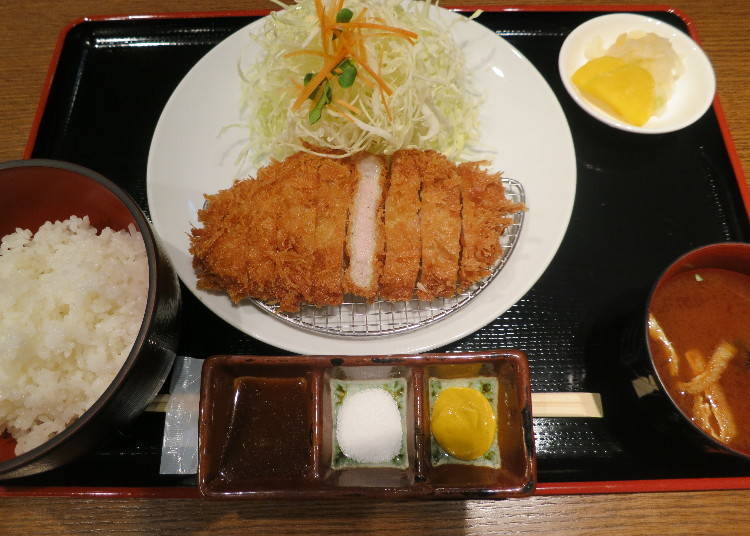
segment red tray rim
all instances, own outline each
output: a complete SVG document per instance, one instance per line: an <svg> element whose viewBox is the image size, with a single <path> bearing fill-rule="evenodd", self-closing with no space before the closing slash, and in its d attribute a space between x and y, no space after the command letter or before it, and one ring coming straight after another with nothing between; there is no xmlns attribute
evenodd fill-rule
<svg viewBox="0 0 750 536"><path fill-rule="evenodd" d="M683 491L736 490L750 489L750 477L733 477L660 479L604 481L542 482L537 484L534 495L561 495L639 493ZM66 37L73 28L82 23L106 21L181 18L209 18L268 15L269 10L231 10L225 11L151 13L140 15L101 15L80 17L67 24L59 33L44 83L23 156L24 160L31 157L55 73ZM99 486L0 486L0 497L44 497L111 498L117 499L132 498L202 498L197 486L119 487ZM682 11L666 5L597 5L501 6L491 5L453 6L449 4L445 8L466 11L481 10L491 12L571 12L598 11L602 12L639 11L667 12L676 15L686 24L690 36L700 44L700 40L694 22ZM713 102L714 109L747 215L750 217L750 193L720 100L718 89Z"/></svg>
<svg viewBox="0 0 750 536"><path fill-rule="evenodd" d="M127 14L86 16L75 19L66 25L59 34L45 79L23 155L24 159L31 158L42 116L45 109L54 75L66 37L70 30L81 23L104 21L178 18L209 18L245 16L261 16L269 14L270 10L230 10L224 11L189 12L159 12L140 15ZM602 12L639 11L667 12L676 15L686 24L690 36L700 45L699 35L694 23L684 12L666 5L599 5L595 4L585 5L513 6L483 5L479 3L471 6L453 6L449 4L445 8L450 9L468 11L481 10L491 12L571 12L598 11ZM717 89L713 103L713 107L718 121L747 215L750 217L750 191L730 131Z"/></svg>
<svg viewBox="0 0 750 536"><path fill-rule="evenodd" d="M740 490L750 489L750 477L729 477L725 478L659 479L622 481L591 481L538 483L532 496L641 493ZM59 498L63 497L89 499L93 498L114 499L203 499L197 486L120 487L90 486L0 486L0 499L4 497L30 497Z"/></svg>

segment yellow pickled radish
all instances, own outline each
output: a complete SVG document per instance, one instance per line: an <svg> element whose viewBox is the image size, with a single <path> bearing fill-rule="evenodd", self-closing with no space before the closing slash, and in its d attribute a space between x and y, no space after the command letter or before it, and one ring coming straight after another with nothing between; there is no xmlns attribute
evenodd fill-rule
<svg viewBox="0 0 750 536"><path fill-rule="evenodd" d="M572 80L585 97L604 110L629 123L638 126L645 124L653 114L655 110L655 80L649 71L635 63L627 62L620 58L609 56L604 56L590 60L573 74Z"/></svg>

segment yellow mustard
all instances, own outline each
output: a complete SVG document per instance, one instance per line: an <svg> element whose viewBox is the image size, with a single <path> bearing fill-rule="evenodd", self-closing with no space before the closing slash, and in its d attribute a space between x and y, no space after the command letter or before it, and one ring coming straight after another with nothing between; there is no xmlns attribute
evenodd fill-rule
<svg viewBox="0 0 750 536"><path fill-rule="evenodd" d="M489 402L479 391L466 387L452 387L440 392L432 408L431 423L431 430L433 435L443 449L453 457L464 460L472 460L480 457L489 449L493 442L496 432L496 425L495 416Z"/></svg>

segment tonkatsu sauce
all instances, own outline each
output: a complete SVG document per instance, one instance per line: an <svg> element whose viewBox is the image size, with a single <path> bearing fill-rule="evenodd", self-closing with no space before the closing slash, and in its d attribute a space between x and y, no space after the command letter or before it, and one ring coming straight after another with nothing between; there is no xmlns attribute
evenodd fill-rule
<svg viewBox="0 0 750 536"><path fill-rule="evenodd" d="M307 379L301 377L287 378L270 378L246 376L234 379L233 412L225 448L222 454L221 471L227 481L270 478L297 480L304 478L311 465L311 428L309 407L310 397Z"/></svg>

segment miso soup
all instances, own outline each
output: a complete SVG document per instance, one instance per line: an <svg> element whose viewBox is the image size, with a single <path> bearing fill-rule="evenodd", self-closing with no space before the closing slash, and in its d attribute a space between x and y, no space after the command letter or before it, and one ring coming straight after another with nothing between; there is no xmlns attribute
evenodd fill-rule
<svg viewBox="0 0 750 536"><path fill-rule="evenodd" d="M680 273L670 278L657 288L649 307L649 344L658 373L677 405L697 426L716 439L737 450L750 454L750 364L748 353L750 346L750 275L722 269L704 268Z"/></svg>

